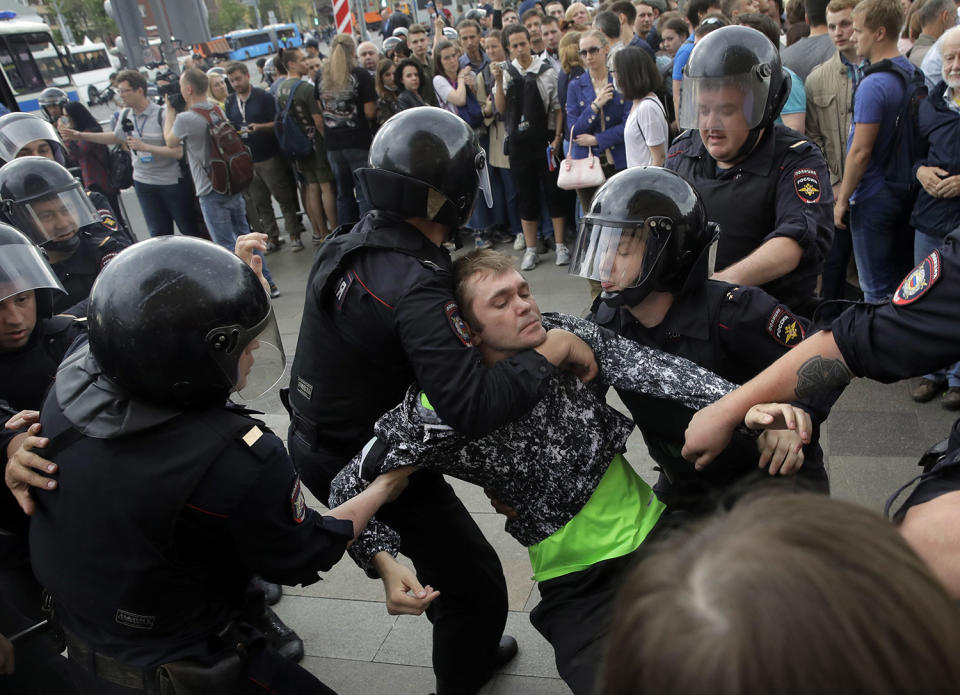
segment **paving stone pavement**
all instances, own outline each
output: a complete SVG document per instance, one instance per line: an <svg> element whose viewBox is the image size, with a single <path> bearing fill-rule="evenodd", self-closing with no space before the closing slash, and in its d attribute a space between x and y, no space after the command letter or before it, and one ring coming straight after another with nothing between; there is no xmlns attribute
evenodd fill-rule
<svg viewBox="0 0 960 695"><path fill-rule="evenodd" d="M422 694L434 691L434 681L430 665L431 642L429 624L425 617L391 616L386 613L380 582L368 579L346 556L322 581L307 587L288 587L276 610L303 637L307 656L302 664L341 695ZM915 462L926 447L945 437L955 416L936 403L914 404L908 394L916 379L889 385L858 379L846 389L823 428L822 441L831 478L832 494L880 511L888 495L917 472ZM482 692L486 695L551 695L571 692L558 677L549 644L530 626L527 613L539 602L525 550L503 531L503 518L494 513L481 490L452 479L465 504L501 557L508 586L510 611L507 628L520 642L520 655L492 679ZM314 253L308 241L306 251L294 254L287 245L266 260L283 294L274 302L289 367L296 347L306 281ZM555 267L553 253L544 256L540 266L526 274L542 310L583 314L590 303L586 281L568 276L565 268ZM268 425L283 438L289 421L275 393L251 405L265 412ZM652 465L639 434L635 431L628 443L627 458L647 480L654 480ZM140 230L136 198L128 191L123 196L136 228ZM614 393L609 401L626 412ZM520 254L503 245L502 249L520 258Z"/></svg>

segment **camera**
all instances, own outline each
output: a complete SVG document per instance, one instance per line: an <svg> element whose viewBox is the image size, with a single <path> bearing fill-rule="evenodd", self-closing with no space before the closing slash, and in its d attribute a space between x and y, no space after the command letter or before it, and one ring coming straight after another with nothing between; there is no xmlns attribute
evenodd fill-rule
<svg viewBox="0 0 960 695"><path fill-rule="evenodd" d="M171 73L161 75L157 75L157 92L161 106L166 100L173 107L176 112L181 112L186 109L186 104L180 90L180 86L178 77Z"/></svg>

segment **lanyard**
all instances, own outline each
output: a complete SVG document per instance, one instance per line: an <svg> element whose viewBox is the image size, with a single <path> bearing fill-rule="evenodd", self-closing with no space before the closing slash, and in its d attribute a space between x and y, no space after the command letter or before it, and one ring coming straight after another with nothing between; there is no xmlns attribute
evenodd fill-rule
<svg viewBox="0 0 960 695"><path fill-rule="evenodd" d="M246 123L245 109L246 107L246 100L242 100L237 94L237 102L238 108L241 114L241 119L243 123Z"/></svg>
<svg viewBox="0 0 960 695"><path fill-rule="evenodd" d="M142 141L143 135L143 130L145 127L148 118L148 114L146 111L143 115L143 122L141 126L139 119L141 115L134 113L134 124L137 131L138 136Z"/></svg>

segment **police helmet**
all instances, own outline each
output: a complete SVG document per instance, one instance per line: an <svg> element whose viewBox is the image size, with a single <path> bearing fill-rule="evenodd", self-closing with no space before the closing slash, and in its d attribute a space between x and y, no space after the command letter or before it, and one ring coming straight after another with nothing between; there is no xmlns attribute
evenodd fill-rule
<svg viewBox="0 0 960 695"><path fill-rule="evenodd" d="M402 39L398 37L392 36L383 41L382 48L385 55L389 55L390 51L394 50L398 44L402 43Z"/></svg>
<svg viewBox="0 0 960 695"><path fill-rule="evenodd" d="M40 140L45 140L49 144L55 161L61 164L65 164L64 149L58 133L51 123L33 114L15 112L0 116L0 161L9 162L16 158L23 148L30 143Z"/></svg>
<svg viewBox="0 0 960 695"><path fill-rule="evenodd" d="M742 114L747 126L755 135L746 142L752 149L760 129L769 128L779 114L790 91L791 79L783 70L778 48L761 31L745 26L726 26L712 32L696 42L684 69L683 90L678 118L679 127L689 129L703 129L709 125L702 122L702 107L720 88L735 87L743 97Z"/></svg>
<svg viewBox="0 0 960 695"><path fill-rule="evenodd" d="M392 32L392 36L400 38L405 41L408 35L408 29L405 27L396 27Z"/></svg>
<svg viewBox="0 0 960 695"><path fill-rule="evenodd" d="M0 223L0 301L30 290L35 291L38 319L49 318L52 314L54 292L66 294L65 290L40 249L18 230L7 224Z"/></svg>
<svg viewBox="0 0 960 695"><path fill-rule="evenodd" d="M38 102L44 115L48 119L52 122L57 119L51 116L47 108L49 106L56 105L62 108L65 107L69 100L67 93L63 90L55 87L49 87L42 91L38 98Z"/></svg>
<svg viewBox="0 0 960 695"><path fill-rule="evenodd" d="M277 75L277 70L274 57L270 57L265 61L263 68L264 74L268 79L273 80Z"/></svg>
<svg viewBox="0 0 960 695"><path fill-rule="evenodd" d="M358 169L354 174L358 185L374 208L397 213L405 217L423 217L456 229L464 224L471 215L478 189L483 190L487 206L492 205L486 157L472 128L464 121L450 112L436 107L423 107L403 111L387 120L377 132L369 151L369 168Z"/></svg>
<svg viewBox="0 0 960 695"><path fill-rule="evenodd" d="M718 235L717 225L707 222L704 206L698 192L680 175L664 168L649 166L626 169L612 177L595 192L589 211L581 219L575 248L568 273L600 281L608 304L637 305L651 290L681 294L706 280L709 248Z"/></svg>
<svg viewBox="0 0 960 695"><path fill-rule="evenodd" d="M270 301L258 277L241 259L216 244L189 237L163 236L144 241L123 250L99 275L90 293L88 320L90 350L103 371L129 397L166 407L198 409L222 405L234 389L246 398L260 396L281 378L285 361L283 349ZM243 359L248 348L255 352L255 362Z"/></svg>
<svg viewBox="0 0 960 695"><path fill-rule="evenodd" d="M97 212L80 183L62 165L43 157L19 157L0 167L0 204L4 214L11 223L27 235L33 242L49 251L70 252L75 249L80 240L79 233L82 228L100 221Z"/></svg>

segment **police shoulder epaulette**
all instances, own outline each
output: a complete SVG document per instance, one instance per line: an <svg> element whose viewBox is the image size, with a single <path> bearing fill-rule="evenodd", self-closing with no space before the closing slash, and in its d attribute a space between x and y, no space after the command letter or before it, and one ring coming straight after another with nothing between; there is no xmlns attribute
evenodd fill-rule
<svg viewBox="0 0 960 695"><path fill-rule="evenodd" d="M98 246L98 248L104 246L111 238L112 237L108 235L102 240Z"/></svg>

